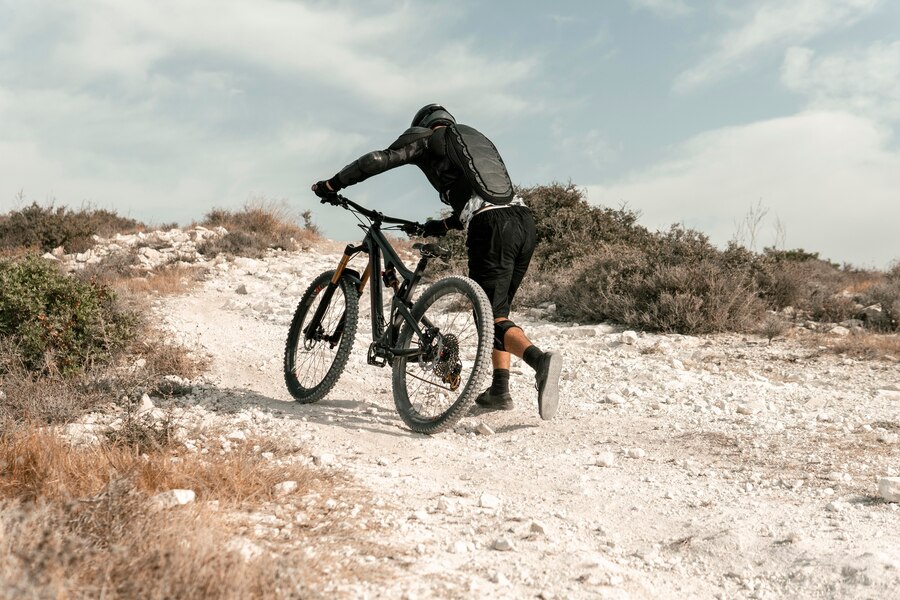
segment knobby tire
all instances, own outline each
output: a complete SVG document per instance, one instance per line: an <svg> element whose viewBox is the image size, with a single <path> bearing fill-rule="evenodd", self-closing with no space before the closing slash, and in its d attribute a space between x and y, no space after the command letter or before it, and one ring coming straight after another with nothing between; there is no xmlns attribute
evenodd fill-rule
<svg viewBox="0 0 900 600"><path fill-rule="evenodd" d="M323 319L323 324L333 328L326 333L332 335L338 323L343 319L343 330L335 348L326 348L329 342L322 340L316 342L314 348L326 352L333 350L329 365L327 355L320 358L304 350L305 338L303 330L315 313L323 295L335 272L329 271L321 274L313 281L304 293L298 305L291 323L286 343L284 358L284 374L287 387L292 396L300 403L313 403L325 397L336 384L348 361L357 327L359 295L357 288L351 279L342 277L331 299L331 306L338 300L338 294L344 295L344 314L331 319ZM315 369L310 380L306 381L305 369ZM317 375L319 369L325 372L321 377ZM326 317L333 316L326 313Z"/></svg>
<svg viewBox="0 0 900 600"><path fill-rule="evenodd" d="M477 336L477 350L470 369L464 369L458 389L458 395L436 414L422 415L410 398L410 387L423 386L421 374L428 378L429 374L421 371L416 358L402 357L395 358L393 368L393 393L396 407L404 423L414 431L429 434L439 433L454 425L468 410L485 385L491 370L491 354L493 347L493 314L489 300L480 286L469 278L453 276L440 280L429 287L415 303L411 313L420 326L423 315L433 322L440 321L442 315L436 312L438 308L428 311L437 301L449 294L454 294L472 305L464 310L444 311L445 315L453 312L471 320L464 328L471 326ZM398 340L398 347L405 349L418 342L418 337L409 325L405 324L401 330Z"/></svg>

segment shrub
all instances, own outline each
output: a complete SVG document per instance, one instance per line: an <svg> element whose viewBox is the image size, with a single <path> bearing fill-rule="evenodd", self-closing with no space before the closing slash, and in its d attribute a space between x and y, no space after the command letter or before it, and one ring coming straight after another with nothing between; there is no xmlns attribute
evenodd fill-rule
<svg viewBox="0 0 900 600"><path fill-rule="evenodd" d="M303 211L298 215L303 221L303 226L297 225L297 219L284 205L263 200L258 200L247 204L241 211L234 212L223 209L215 209L208 213L201 224L206 227L224 227L228 233L223 236L205 241L197 248L200 253L206 255L224 254L257 258L264 256L267 250L274 249L292 250L303 247L319 237L318 227L312 223L311 211Z"/></svg>
<svg viewBox="0 0 900 600"><path fill-rule="evenodd" d="M589 205L574 185L555 185L519 190L535 217L538 242L529 276L532 280L523 289L523 301L530 304L554 302L561 317L579 321L608 320L643 329L689 333L702 333L735 329L746 330L758 322L764 304L755 297L756 289L751 270L752 255L734 249L725 254L713 246L704 234L676 225L663 233L652 233L637 223L639 214L626 208L614 209Z"/></svg>
<svg viewBox="0 0 900 600"><path fill-rule="evenodd" d="M35 203L20 210L11 212L0 222L0 248L38 248L44 253L62 245L68 252L82 252L93 245L92 235L107 237L120 232L131 232L144 229L143 225L136 220L119 216L115 212L103 209L84 209L73 211L65 207L41 206Z"/></svg>
<svg viewBox="0 0 900 600"><path fill-rule="evenodd" d="M0 260L0 337L17 349L24 367L30 371L51 371L70 372L108 361L116 350L122 348L135 335L136 315L119 309L114 293L106 287L95 282L83 282L63 274L52 264L42 259L31 256L23 259Z"/></svg>
<svg viewBox="0 0 900 600"><path fill-rule="evenodd" d="M746 330L757 322L763 307L753 292L752 281L746 273L727 271L713 260L685 261L679 258L669 262L655 262L645 253L624 246L614 246L605 250L603 256L587 262L578 272L571 284L563 288L556 298L559 316L580 321L595 321L608 320L644 329L696 334L730 330Z"/></svg>
<svg viewBox="0 0 900 600"><path fill-rule="evenodd" d="M900 279L896 280L887 280L876 284L869 288L862 297L864 304L869 305L881 305L881 314L880 318L867 320L867 325L871 324L872 328L883 331L900 331Z"/></svg>

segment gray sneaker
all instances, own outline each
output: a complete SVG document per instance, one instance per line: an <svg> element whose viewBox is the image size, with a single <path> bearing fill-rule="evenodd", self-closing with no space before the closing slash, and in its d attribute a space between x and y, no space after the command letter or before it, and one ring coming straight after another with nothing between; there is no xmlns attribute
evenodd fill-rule
<svg viewBox="0 0 900 600"><path fill-rule="evenodd" d="M562 364L562 356L559 352L547 351L542 357L535 374L536 386L538 393L538 404L540 417L544 420L549 420L553 418L557 411L559 399L559 381Z"/></svg>
<svg viewBox="0 0 900 600"><path fill-rule="evenodd" d="M482 409L489 410L513 410L513 400L510 394L506 392L496 395L491 394L490 387L477 397L475 401L476 406Z"/></svg>

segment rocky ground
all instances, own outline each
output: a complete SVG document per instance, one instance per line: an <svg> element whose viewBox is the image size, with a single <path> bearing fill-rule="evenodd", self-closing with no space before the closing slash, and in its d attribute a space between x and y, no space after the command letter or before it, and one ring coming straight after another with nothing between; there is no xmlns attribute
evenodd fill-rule
<svg viewBox="0 0 900 600"><path fill-rule="evenodd" d="M823 352L792 339L729 335L698 337L633 333L608 325L590 326L553 322L552 306L512 314L540 347L562 351L564 362L560 412L550 423L539 420L530 369L514 361L512 383L515 411L467 416L453 431L429 438L405 429L393 408L389 371L366 365L367 317L364 313L352 357L334 392L314 406L293 403L283 384L282 348L293 309L312 276L337 264L339 245L325 245L300 253L278 253L261 261L243 258L211 264L208 279L189 294L158 301L155 312L179 341L212 358L210 373L174 405L147 398L145 408L164 408L187 424L213 424L230 433L217 440L186 440L200 452L261 434L282 439L318 468L342 470L361 486L370 502L365 519L380 528L380 541L394 549L355 562L373 575L326 589L331 597L452 598L894 598L900 588L900 513L895 479L900 473L900 363L887 361L862 362ZM293 504L246 531L251 552L271 538L290 542ZM344 520L362 519L359 507L339 507L335 500L309 500L295 511L332 510Z"/></svg>

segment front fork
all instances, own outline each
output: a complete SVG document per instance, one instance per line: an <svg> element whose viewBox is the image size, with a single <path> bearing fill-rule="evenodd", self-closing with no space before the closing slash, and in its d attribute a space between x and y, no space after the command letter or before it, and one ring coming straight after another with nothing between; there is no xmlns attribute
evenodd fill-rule
<svg viewBox="0 0 900 600"><path fill-rule="evenodd" d="M316 341L321 339L318 332L324 315L328 308L335 292L350 260L362 248L348 245L329 283L326 287L315 312L304 330L304 338L308 341ZM344 315L342 315L334 333L325 339L334 347L340 339L344 325ZM371 266L368 266L357 286L357 292L361 294L370 276Z"/></svg>

